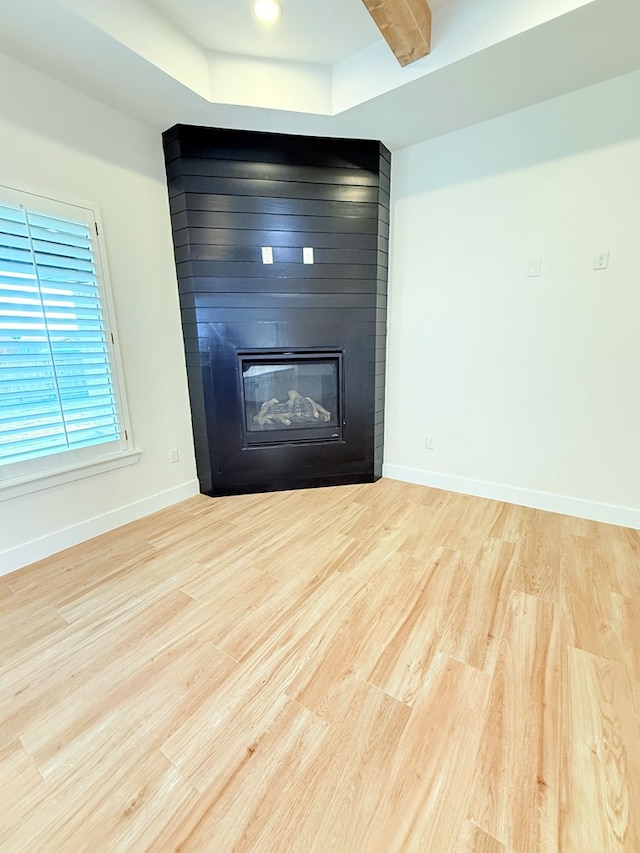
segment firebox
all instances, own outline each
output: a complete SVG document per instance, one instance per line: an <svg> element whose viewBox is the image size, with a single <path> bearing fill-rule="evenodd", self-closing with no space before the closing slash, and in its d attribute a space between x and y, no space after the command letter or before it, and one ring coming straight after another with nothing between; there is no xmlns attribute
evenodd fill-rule
<svg viewBox="0 0 640 853"><path fill-rule="evenodd" d="M341 412L342 390L342 352L297 351L293 352L259 352L239 353L244 440L246 446L275 444L285 442L338 441L342 439L342 417Z"/></svg>

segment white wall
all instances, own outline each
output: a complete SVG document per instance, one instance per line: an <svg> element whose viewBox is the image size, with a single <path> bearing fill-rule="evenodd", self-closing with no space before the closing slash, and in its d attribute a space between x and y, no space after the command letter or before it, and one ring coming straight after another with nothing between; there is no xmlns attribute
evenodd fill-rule
<svg viewBox="0 0 640 853"><path fill-rule="evenodd" d="M160 134L10 59L0 55L0 184L94 203L101 209L135 445L143 450L139 464L0 503L0 574L197 492L185 369ZM169 448L179 448L180 462L169 465Z"/></svg>
<svg viewBox="0 0 640 853"><path fill-rule="evenodd" d="M633 73L396 153L393 162L393 220L385 474L395 477L627 525L640 527L640 128L640 73ZM594 252L611 249L609 270L593 272ZM542 276L527 278L527 260L542 257ZM426 434L436 437L436 450L425 449Z"/></svg>
<svg viewBox="0 0 640 853"><path fill-rule="evenodd" d="M210 99L213 103L245 106L302 113L315 113L329 116L332 111L332 86L330 69L318 64L285 61L268 58L241 56L223 53L211 53L209 58Z"/></svg>

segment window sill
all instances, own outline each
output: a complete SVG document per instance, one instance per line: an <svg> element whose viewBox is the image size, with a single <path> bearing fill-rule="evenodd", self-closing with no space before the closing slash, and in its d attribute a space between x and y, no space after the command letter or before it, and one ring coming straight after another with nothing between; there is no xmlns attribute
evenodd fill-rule
<svg viewBox="0 0 640 853"><path fill-rule="evenodd" d="M91 462L85 461L63 468L28 475L10 480L0 480L0 502L8 500L35 492L51 488L106 472L129 466L137 463L141 455L142 450L130 450Z"/></svg>

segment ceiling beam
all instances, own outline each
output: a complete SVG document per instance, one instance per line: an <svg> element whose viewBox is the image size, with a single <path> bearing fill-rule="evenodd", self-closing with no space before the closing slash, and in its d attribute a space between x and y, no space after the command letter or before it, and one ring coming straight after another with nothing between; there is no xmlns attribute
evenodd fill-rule
<svg viewBox="0 0 640 853"><path fill-rule="evenodd" d="M431 11L427 0L362 0L384 38L393 52L401 66L406 66L430 53L431 29Z"/></svg>

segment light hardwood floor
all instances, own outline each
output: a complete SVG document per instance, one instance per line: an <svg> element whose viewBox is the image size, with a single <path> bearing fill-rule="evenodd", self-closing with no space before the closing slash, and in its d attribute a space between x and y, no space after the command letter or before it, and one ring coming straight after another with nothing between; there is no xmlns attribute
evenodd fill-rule
<svg viewBox="0 0 640 853"><path fill-rule="evenodd" d="M499 853L640 851L640 532L385 480L372 485L217 499L200 496L0 579L0 850L5 851L318 851Z"/></svg>

